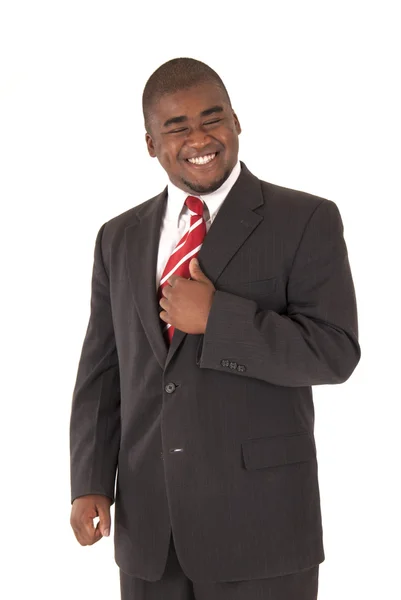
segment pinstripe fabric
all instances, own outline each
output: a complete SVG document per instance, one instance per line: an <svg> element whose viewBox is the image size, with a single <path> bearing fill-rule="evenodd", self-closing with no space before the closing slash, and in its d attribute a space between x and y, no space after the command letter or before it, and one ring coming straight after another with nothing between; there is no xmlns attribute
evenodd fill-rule
<svg viewBox="0 0 401 600"><path fill-rule="evenodd" d="M120 569L120 580L121 600L317 600L319 579L319 565L282 576L268 578L237 581L193 582L186 575L182 569L175 550L174 541L171 535L169 550L164 573L159 581L149 581L128 575Z"/></svg>
<svg viewBox="0 0 401 600"><path fill-rule="evenodd" d="M248 582L300 573L325 561L318 477L318 459L314 435L313 385L341 384L350 377L361 356L355 294L339 208L333 201L259 180L241 162L241 174L222 203L197 256L202 270L216 288L206 330L202 335L189 335L177 329L168 349L163 338L157 295L156 273L161 226L166 208L167 190L110 220L100 228L95 244L90 317L82 349L73 398L71 418L71 499L98 492L115 500L114 536L116 564L129 576L157 583L163 576L172 532L181 569L195 585L195 593L206 595L216 582L226 582L233 593Z"/></svg>
<svg viewBox="0 0 401 600"><path fill-rule="evenodd" d="M206 223L203 215L204 205L201 199L193 196L188 196L185 201L191 215L189 228L181 239L177 244L173 252L167 262L162 275L158 291L158 302L161 298L163 289L168 283L168 278L174 274L190 279L189 264L191 259L197 256L202 246L206 233ZM170 324L164 322L163 333L168 344L170 344L174 333L174 327Z"/></svg>

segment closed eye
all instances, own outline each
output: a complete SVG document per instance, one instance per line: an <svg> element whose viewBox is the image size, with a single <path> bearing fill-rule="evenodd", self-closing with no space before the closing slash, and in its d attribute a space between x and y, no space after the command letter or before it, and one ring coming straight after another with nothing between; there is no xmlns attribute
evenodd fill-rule
<svg viewBox="0 0 401 600"><path fill-rule="evenodd" d="M165 133L169 134L180 133L186 131L187 128L181 128L179 129L171 130Z"/></svg>
<svg viewBox="0 0 401 600"><path fill-rule="evenodd" d="M184 128L174 129L166 132L164 133L170 134L174 134L181 133L187 131L187 129L185 126ZM219 118L217 119L213 119L202 124L205 126L210 125L218 123L224 119Z"/></svg>

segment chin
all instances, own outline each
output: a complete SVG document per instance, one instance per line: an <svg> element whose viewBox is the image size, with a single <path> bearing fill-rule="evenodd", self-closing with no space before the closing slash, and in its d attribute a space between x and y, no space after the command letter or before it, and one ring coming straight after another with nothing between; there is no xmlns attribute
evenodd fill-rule
<svg viewBox="0 0 401 600"><path fill-rule="evenodd" d="M227 170L223 175L212 181L208 183L202 184L199 182L195 182L187 180L183 177L182 180L183 184L192 191L200 195L211 193L215 191L220 188L222 184L226 181L230 174L230 170Z"/></svg>

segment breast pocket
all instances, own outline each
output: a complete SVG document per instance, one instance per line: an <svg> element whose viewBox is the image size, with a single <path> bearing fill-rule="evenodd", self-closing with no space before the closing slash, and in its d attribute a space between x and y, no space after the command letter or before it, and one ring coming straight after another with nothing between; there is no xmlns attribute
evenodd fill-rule
<svg viewBox="0 0 401 600"><path fill-rule="evenodd" d="M220 283L216 282L216 287L218 290L225 291L250 299L259 300L271 295L276 291L277 283L277 277L273 276L266 279L247 281L233 281Z"/></svg>

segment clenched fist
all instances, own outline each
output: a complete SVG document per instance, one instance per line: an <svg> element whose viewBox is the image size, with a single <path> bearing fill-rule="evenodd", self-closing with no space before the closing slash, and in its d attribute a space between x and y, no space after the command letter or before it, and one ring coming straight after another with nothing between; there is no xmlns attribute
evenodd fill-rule
<svg viewBox="0 0 401 600"><path fill-rule="evenodd" d="M85 495L75 499L72 505L70 523L78 541L82 546L92 545L104 536L109 536L111 523L110 511L111 499L103 495ZM97 516L100 520L95 528L93 521Z"/></svg>

